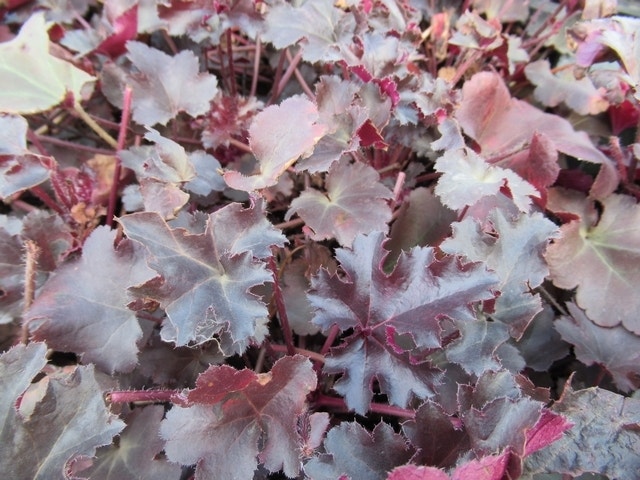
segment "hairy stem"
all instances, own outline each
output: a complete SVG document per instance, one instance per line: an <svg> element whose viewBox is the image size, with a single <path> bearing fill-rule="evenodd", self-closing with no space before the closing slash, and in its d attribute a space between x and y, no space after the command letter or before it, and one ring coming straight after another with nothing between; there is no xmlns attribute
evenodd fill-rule
<svg viewBox="0 0 640 480"><path fill-rule="evenodd" d="M26 313L31 306L35 296L36 283L37 265L37 260L40 253L40 249L34 240L25 240L25 275L24 284L23 317L20 342L27 345L29 336L28 323L23 319L26 318Z"/></svg>

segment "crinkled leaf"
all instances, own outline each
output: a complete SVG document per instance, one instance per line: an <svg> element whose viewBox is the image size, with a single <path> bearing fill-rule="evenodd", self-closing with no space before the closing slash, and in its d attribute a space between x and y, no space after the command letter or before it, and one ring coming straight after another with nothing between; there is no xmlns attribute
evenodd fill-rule
<svg viewBox="0 0 640 480"><path fill-rule="evenodd" d="M128 56L135 68L129 75L115 70L111 75L120 76L121 82L110 80L103 91L112 103L119 105L122 101L122 82L132 87L132 119L142 125L152 126L158 123L164 125L183 111L193 117L206 113L210 107L210 102L218 92L216 76L205 73L199 73L199 63L197 57L190 50L184 50L172 57L159 50L136 41L129 41L127 44Z"/></svg>
<svg viewBox="0 0 640 480"><path fill-rule="evenodd" d="M589 77L585 76L579 79L575 77L571 69L565 69L555 74L551 70L548 60L540 60L528 64L524 70L527 79L536 86L534 93L535 98L545 106L554 107L563 102L576 112L582 115L596 115L605 111L609 107L609 103L604 96L604 93L595 87Z"/></svg>
<svg viewBox="0 0 640 480"><path fill-rule="evenodd" d="M629 398L597 388L574 391L568 386L560 400L553 405L552 411L566 417L574 426L558 441L527 458L525 462L525 473L529 475L536 473L561 473L575 476L585 472L597 472L612 478L627 478L631 472L640 472L640 441L638 427L640 420L640 400Z"/></svg>
<svg viewBox="0 0 640 480"><path fill-rule="evenodd" d="M139 284L153 277L153 272L146 267L142 248L127 240L123 241L114 249L113 244L117 232L99 226L87 239L84 245L82 257L60 266L44 285L27 314L26 319L35 339L46 341L49 346L61 351L78 353L84 362L92 362L106 372L131 371L137 363L138 343L142 336L142 331L134 312L128 309L127 304L133 299L127 291L127 286Z"/></svg>
<svg viewBox="0 0 640 480"><path fill-rule="evenodd" d="M27 149L26 135L28 127L27 121L22 117L15 115L2 115L0 119L0 198L4 199L22 191L40 184L48 179L52 171L56 166L55 160L51 157L34 154Z"/></svg>
<svg viewBox="0 0 640 480"><path fill-rule="evenodd" d="M475 204L485 197L496 195L505 186L509 189L514 202L522 212L528 211L531 203L531 196L536 197L540 195L534 187L511 170L505 169L488 163L472 150L465 148L460 150L448 150L436 161L435 168L442 174L436 186L435 192L446 206L455 210Z"/></svg>
<svg viewBox="0 0 640 480"><path fill-rule="evenodd" d="M391 219L392 212L386 200L392 198L392 192L379 182L379 175L373 168L360 162L352 163L342 161L331 168L325 182L327 193L311 188L307 189L298 197L291 202L290 208L285 217L286 221L296 212L312 231L311 238L317 241L334 237L343 246L351 246L356 236L374 231L387 231L387 224Z"/></svg>
<svg viewBox="0 0 640 480"><path fill-rule="evenodd" d="M508 219L503 210L497 208L492 210L482 223L470 217L466 217L463 221L452 224L454 235L442 243L441 247L446 253L463 255L475 262L483 262L500 277L500 294L495 303L495 311L491 317L508 325L512 336L519 338L531 320L542 309L539 295L532 295L531 290L539 286L548 274L548 268L542 256L550 239L558 236L557 227L540 213L521 214L517 219Z"/></svg>
<svg viewBox="0 0 640 480"><path fill-rule="evenodd" d="M470 149L465 148L458 150L448 150L436 161L435 169L443 174L438 181L435 192L446 206L455 210L475 204L485 197L495 195L505 186L509 189L514 202L522 212L528 211L531 203L530 196L538 197L539 193L532 185L524 180L513 171L496 166L491 165Z"/></svg>
<svg viewBox="0 0 640 480"><path fill-rule="evenodd" d="M617 387L624 392L629 392L640 387L640 337L630 332L621 326L605 328L594 323L574 303L568 303L567 307L571 316L562 316L555 323L555 328L562 336L563 340L573 345L576 357L583 363L587 365L597 364L603 366L610 372Z"/></svg>
<svg viewBox="0 0 640 480"><path fill-rule="evenodd" d="M525 449L527 431L531 429L537 424L542 412L542 404L526 397L516 399L506 398L497 398L491 401L481 409L472 408L463 414L462 419L471 441L471 445L474 452L479 455L484 456L508 447L522 457Z"/></svg>
<svg viewBox="0 0 640 480"><path fill-rule="evenodd" d="M336 6L332 0L313 0L296 7L286 3L280 3L270 8L265 19L266 30L262 36L263 40L270 42L278 49L288 47L302 40L303 58L310 63L321 61L339 61L342 57L340 53L341 39L353 31L355 24L353 17Z"/></svg>
<svg viewBox="0 0 640 480"><path fill-rule="evenodd" d="M462 366L469 373L478 376L488 370L498 370L503 366L499 348L509 340L508 326L498 322L488 322L483 319L471 322L462 322L459 327L462 338L447 347L446 351L447 359ZM524 368L524 360L520 359L522 364L520 369Z"/></svg>
<svg viewBox="0 0 640 480"><path fill-rule="evenodd" d="M93 456L97 447L111 443L112 437L124 429L124 424L110 413L105 405L101 388L95 379L93 366L76 367L73 373L50 377L43 397L38 400L28 418L23 418L14 406L17 399L6 396L5 392L13 395L16 391L13 384L2 385L3 396L1 403L5 405L6 415L2 417L2 431L0 435L0 463L3 467L3 474L9 478L49 479L60 478L70 461L79 456ZM35 367L44 361L45 347L40 343L37 348L27 347L5 353L0 359L3 364L8 360L15 365L22 363L20 375L24 381L35 373ZM9 379L3 375L0 379L2 383Z"/></svg>
<svg viewBox="0 0 640 480"><path fill-rule="evenodd" d="M415 247L410 252L401 254L393 271L387 275L382 269L387 253L382 247L384 236L380 233L373 233L367 236L356 236L352 250L340 249L335 253L346 275L342 278L322 270L312 280L312 288L309 298L316 311L314 322L326 332L335 324L343 331L354 328L354 333L346 339L344 345L332 351L325 364L325 371L334 373L345 372L335 386L336 390L346 396L348 406L361 414L367 410L372 394L370 388L373 380L377 378L383 392L389 395L391 403L405 407L411 392L422 398L432 395L435 372L424 364L417 364L409 358L395 342L394 335L408 335L418 348L438 348L440 344L440 320L445 316L465 321L473 321L474 315L470 306L473 302L493 298L489 288L495 285L495 276L478 264L461 265L460 261L452 256L437 261L431 248Z"/></svg>
<svg viewBox="0 0 640 480"><path fill-rule="evenodd" d="M417 454L413 457L413 461L426 465L436 466L440 468L452 467L461 455L465 454L470 449L469 437L456 419L444 412L441 406L428 400L416 411L415 418L403 423L402 428L403 432L417 449Z"/></svg>
<svg viewBox="0 0 640 480"><path fill-rule="evenodd" d="M396 214L396 218L391 226L390 239L386 245L392 252L391 256L395 258L402 250L406 251L416 246L431 246L439 244L443 238L450 234L450 225L456 218L455 212L445 207L431 190L423 187L419 187L412 190Z"/></svg>
<svg viewBox="0 0 640 480"><path fill-rule="evenodd" d="M537 314L529 324L523 335L517 342L513 341L520 354L525 360L527 367L537 371L546 371L555 361L563 358L569 354L569 345L563 341L560 335L554 328L554 313L550 306L543 304L543 310Z"/></svg>
<svg viewBox="0 0 640 480"><path fill-rule="evenodd" d="M354 82L342 79L336 76L322 76L316 85L316 99L320 121L329 127L326 133L316 144L311 155L307 157L296 165L296 170L306 170L312 173L323 171L328 171L332 164L337 161L346 153L358 150L360 146L359 128L369 117L370 109L363 105L362 99L357 95L361 87Z"/></svg>
<svg viewBox="0 0 640 480"><path fill-rule="evenodd" d="M495 157L504 157L506 152L526 151L533 134L537 132L545 134L553 143L558 151L574 157L602 165L591 194L599 198L604 197L613 191L618 186L618 176L612 161L594 146L586 133L576 131L566 119L542 111L523 101L512 98L506 85L497 73L482 72L475 75L462 86L463 99L456 113L456 117L467 134L479 143L482 149L481 154L486 158Z"/></svg>
<svg viewBox="0 0 640 480"><path fill-rule="evenodd" d="M8 113L27 114L36 113L50 109L64 100L67 93L71 93L76 101L81 101L84 91L84 86L89 83L95 81L94 77L70 63L54 56L49 53L49 39L43 11L31 16L23 25L19 33L14 39L0 44L0 84L2 88L0 92L0 111Z"/></svg>
<svg viewBox="0 0 640 480"><path fill-rule="evenodd" d="M352 480L383 480L387 478L387 473L395 467L406 463L415 451L408 444L404 437L394 432L390 425L380 422L370 433L357 423L349 422L344 422L329 431L324 442L326 453L313 458L304 465L305 473L315 480L334 480L340 478L348 478Z"/></svg>
<svg viewBox="0 0 640 480"><path fill-rule="evenodd" d="M162 182L151 179L140 179L140 192L141 193L145 211L157 213L165 220L173 219L189 200L190 196L174 184L170 183Z"/></svg>
<svg viewBox="0 0 640 480"><path fill-rule="evenodd" d="M8 429L11 425L11 420L16 414L16 402L29 386L36 375L47 363L46 356L47 346L43 343L31 343L27 345L20 344L13 347L0 355L0 402L0 438L6 439L11 437L12 432Z"/></svg>
<svg viewBox="0 0 640 480"><path fill-rule="evenodd" d="M164 443L159 435L159 427L164 414L164 407L151 405L140 409L135 409L127 418L127 426L119 435L117 445L112 445L98 449L92 467L81 472L82 476L88 476L93 480L120 480L128 478L149 479L179 479L182 470L180 466L170 463L166 459L158 458L158 454L164 449Z"/></svg>
<svg viewBox="0 0 640 480"><path fill-rule="evenodd" d="M580 216L561 227L561 237L548 247L545 257L548 263L553 283L560 288L570 289L577 288L576 299L578 305L586 311L586 315L597 324L604 327L612 327L620 324L634 333L640 333L640 297L636 293L636 286L640 281L640 271L637 267L640 257L640 207L631 196L613 194L601 202L601 214L597 213L591 201L579 194L555 190L552 203L549 208L556 212L566 212Z"/></svg>
<svg viewBox="0 0 640 480"><path fill-rule="evenodd" d="M301 96L294 96L286 99L279 105L272 105L256 115L249 128L250 146L259 164L259 173L250 176L246 176L236 171L227 171L224 175L224 179L230 187L248 192L276 185L280 176L299 158L309 156L312 152L314 146L327 130L327 126L319 122L319 116L317 106L312 102Z"/></svg>
<svg viewBox="0 0 640 480"><path fill-rule="evenodd" d="M129 150L118 152L124 166L134 171L139 179L148 178L164 182L170 182L174 183L187 182L194 179L195 173L194 167L190 161L184 147L170 139L162 136L156 130L149 128L145 136L146 139L155 142L154 146L131 147Z"/></svg>
<svg viewBox="0 0 640 480"><path fill-rule="evenodd" d="M188 407L174 406L160 426L160 434L166 441L165 450L169 460L186 465L196 464L196 479L217 478L252 478L259 462L270 471L283 470L288 477L296 477L300 468L300 453L302 441L297 429L298 418L305 412L306 395L316 388L317 378L310 361L300 356L279 359L269 373L259 375L249 370L230 372L231 366L213 366L199 377L207 379L199 382ZM192 402L206 397L206 403Z"/></svg>
<svg viewBox="0 0 640 480"><path fill-rule="evenodd" d="M138 213L125 216L119 220L127 236L145 245L149 252L148 265L158 272L159 276L134 290L139 296L156 299L169 315L163 325L162 334L164 340L174 342L180 346L192 342L203 343L222 333L225 348L233 352L244 350L250 340L263 338L267 312L265 304L249 290L272 279L264 264L253 257L267 257L271 245L283 246L284 237L265 220L261 203L242 210L239 204L231 204L209 215L204 233L194 234L182 228L172 228L156 213Z"/></svg>

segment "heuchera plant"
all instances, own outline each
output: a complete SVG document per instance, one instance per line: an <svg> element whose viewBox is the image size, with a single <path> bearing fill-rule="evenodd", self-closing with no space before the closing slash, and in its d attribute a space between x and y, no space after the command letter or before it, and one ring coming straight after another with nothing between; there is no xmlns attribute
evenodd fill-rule
<svg viewBox="0 0 640 480"><path fill-rule="evenodd" d="M3 3L0 51L0 343L0 471L10 479L260 479L371 480L632 479L640 473L640 206L640 21L613 0L512 1L508 0L213 0L166 1L20 0Z"/></svg>

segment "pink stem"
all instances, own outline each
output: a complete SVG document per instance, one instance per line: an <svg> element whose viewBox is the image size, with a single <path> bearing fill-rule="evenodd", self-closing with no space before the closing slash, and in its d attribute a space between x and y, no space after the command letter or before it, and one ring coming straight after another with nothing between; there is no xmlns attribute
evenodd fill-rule
<svg viewBox="0 0 640 480"><path fill-rule="evenodd" d="M178 404L184 404L185 400L183 395L180 391L174 390L142 390L140 391L113 391L107 394L107 400L112 403L148 402L159 402L157 403L172 402Z"/></svg>
<svg viewBox="0 0 640 480"><path fill-rule="evenodd" d="M415 411L385 404L381 404L372 402L369 409L370 412L397 417L411 419L415 418ZM344 399L320 394L315 400L315 406L317 407L321 406L337 408L347 411L349 410Z"/></svg>
<svg viewBox="0 0 640 480"><path fill-rule="evenodd" d="M112 227L114 218L117 195L122 168L121 161L119 155L119 151L123 150L126 142L126 136L130 118L132 99L132 88L126 85L123 96L123 101L122 120L119 127L119 132L117 144L116 160L112 184L110 192L107 212L106 225Z"/></svg>

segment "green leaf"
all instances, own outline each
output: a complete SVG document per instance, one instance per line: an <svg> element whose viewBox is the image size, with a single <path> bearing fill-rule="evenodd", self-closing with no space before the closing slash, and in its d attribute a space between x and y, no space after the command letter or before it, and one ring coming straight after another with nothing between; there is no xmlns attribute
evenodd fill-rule
<svg viewBox="0 0 640 480"><path fill-rule="evenodd" d="M49 54L49 39L43 13L37 13L25 22L18 35L13 40L0 44L0 111L9 113L30 114L48 110L64 100L67 92L72 93L75 99L81 98L85 84L95 81L95 77L65 61Z"/></svg>

